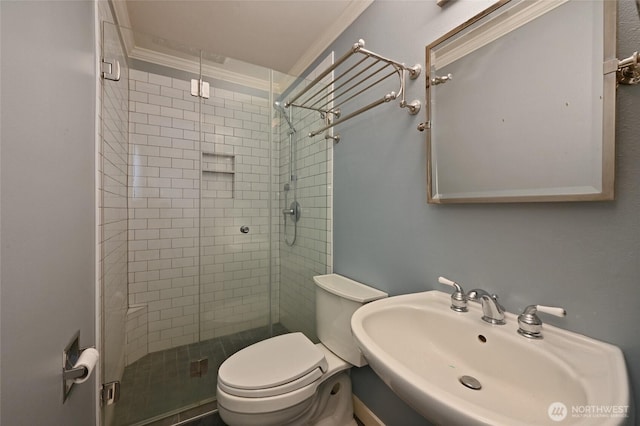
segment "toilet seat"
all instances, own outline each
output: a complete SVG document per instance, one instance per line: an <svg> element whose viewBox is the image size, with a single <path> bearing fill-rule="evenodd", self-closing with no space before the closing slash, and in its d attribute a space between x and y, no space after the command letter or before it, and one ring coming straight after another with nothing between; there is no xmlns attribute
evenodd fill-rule
<svg viewBox="0 0 640 426"><path fill-rule="evenodd" d="M278 395L266 397L257 397L253 398L249 397L237 396L224 391L218 382L216 397L219 408L223 407L227 410L232 412L253 414L262 413L268 413L276 411L285 410L297 406L306 402L310 403L315 393L318 386L318 382L314 382L296 390L286 393Z"/></svg>
<svg viewBox="0 0 640 426"><path fill-rule="evenodd" d="M270 338L250 346L238 352L226 360L221 366L218 373L218 387L223 391L229 394L241 397L256 398L276 396L292 392L303 388L316 381L327 371L328 365L323 351L315 345L301 333L296 332Z"/></svg>

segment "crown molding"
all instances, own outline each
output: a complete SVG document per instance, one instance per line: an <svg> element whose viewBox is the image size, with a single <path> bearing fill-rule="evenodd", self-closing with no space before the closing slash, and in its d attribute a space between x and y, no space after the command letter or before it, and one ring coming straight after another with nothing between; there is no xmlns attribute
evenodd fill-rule
<svg viewBox="0 0 640 426"><path fill-rule="evenodd" d="M130 58L152 63L171 68L196 74L200 74L200 62L178 57L139 47L134 47L129 54ZM221 80L265 91L271 91L270 82L266 80L248 76L243 74L227 70L206 64L202 64L202 75ZM276 92L280 88L275 88Z"/></svg>
<svg viewBox="0 0 640 426"><path fill-rule="evenodd" d="M288 74L295 76L300 76L342 33L347 28L370 6L374 0L352 0L338 20L328 27L321 37L312 45L307 50L303 56L293 65Z"/></svg>

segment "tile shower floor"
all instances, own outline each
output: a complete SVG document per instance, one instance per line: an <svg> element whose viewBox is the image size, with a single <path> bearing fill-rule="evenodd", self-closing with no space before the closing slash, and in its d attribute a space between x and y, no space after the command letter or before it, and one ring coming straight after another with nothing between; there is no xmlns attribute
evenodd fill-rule
<svg viewBox="0 0 640 426"><path fill-rule="evenodd" d="M121 384L121 398L115 407L114 426L144 425L163 418L179 415L179 413L214 401L218 366L229 356L245 347L269 337L268 326L258 328L175 348L149 354L125 368ZM190 362L206 357L208 361L208 371L200 377L191 377ZM289 332L281 324L273 324L273 335L283 334Z"/></svg>

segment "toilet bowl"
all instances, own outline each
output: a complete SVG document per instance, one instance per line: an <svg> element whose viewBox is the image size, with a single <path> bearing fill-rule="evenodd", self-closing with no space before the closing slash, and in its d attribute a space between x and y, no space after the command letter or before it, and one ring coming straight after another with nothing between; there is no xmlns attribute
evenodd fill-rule
<svg viewBox="0 0 640 426"><path fill-rule="evenodd" d="M351 383L348 371L352 366L364 366L366 362L351 338L350 317L357 308L370 301L388 297L385 293L336 274L313 277L316 287L316 327L321 343L315 344L301 333L290 333L264 340L248 347L229 357L220 367L218 374L217 396L219 413L224 422L231 426L270 426L301 425L328 426L354 426Z"/></svg>

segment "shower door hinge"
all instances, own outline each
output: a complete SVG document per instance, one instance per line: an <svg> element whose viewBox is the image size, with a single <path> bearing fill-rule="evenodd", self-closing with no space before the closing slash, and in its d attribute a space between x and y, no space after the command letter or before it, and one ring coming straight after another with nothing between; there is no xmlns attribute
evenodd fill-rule
<svg viewBox="0 0 640 426"><path fill-rule="evenodd" d="M208 82L205 82L200 79L191 79L191 95L197 97L201 97L207 100L210 96L210 87Z"/></svg>
<svg viewBox="0 0 640 426"><path fill-rule="evenodd" d="M120 81L120 65L118 60L110 58L102 58L101 65L101 72L102 78L115 81Z"/></svg>
<svg viewBox="0 0 640 426"><path fill-rule="evenodd" d="M101 402L103 406L106 406L114 404L119 401L120 395L120 382L118 381L111 382L102 384L101 389Z"/></svg>

